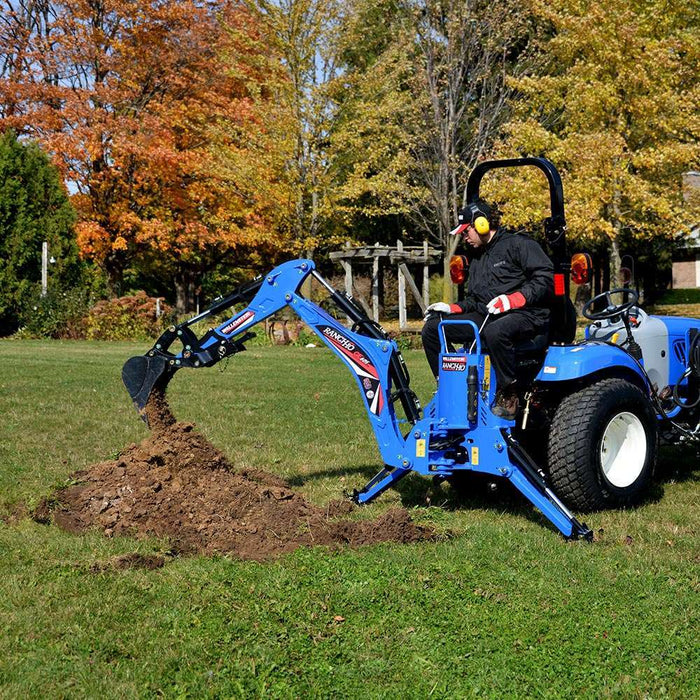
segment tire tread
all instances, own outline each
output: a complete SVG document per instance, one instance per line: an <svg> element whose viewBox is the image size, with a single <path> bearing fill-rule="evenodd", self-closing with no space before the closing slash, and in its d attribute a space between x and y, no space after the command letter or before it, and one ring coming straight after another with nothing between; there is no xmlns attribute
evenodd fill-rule
<svg viewBox="0 0 700 700"><path fill-rule="evenodd" d="M563 398L557 409L551 425L548 444L548 460L550 481L555 491L570 507L582 511L597 510L610 505L610 498L589 466L591 455L596 448L595 435L590 426L591 417L599 407L603 396L612 401L630 396L630 390L637 393L642 401L646 402L647 398L639 388L625 380L617 378L607 378ZM652 461L656 457L656 432L650 436L649 449L653 449ZM633 502L630 496L622 505Z"/></svg>

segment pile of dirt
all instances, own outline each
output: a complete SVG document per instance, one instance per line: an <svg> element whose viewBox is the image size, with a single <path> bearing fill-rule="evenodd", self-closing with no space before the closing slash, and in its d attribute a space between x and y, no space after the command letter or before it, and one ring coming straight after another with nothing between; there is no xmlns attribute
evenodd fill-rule
<svg viewBox="0 0 700 700"><path fill-rule="evenodd" d="M90 528L101 528L106 535L123 535L168 537L177 553L230 553L242 559L262 560L289 552L301 545L355 546L386 541L413 542L433 538L432 530L414 524L404 509L394 509L373 521L351 521L337 519L354 508L349 502L332 502L324 509L311 504L279 477L260 470L235 471L224 456L188 423L176 422L162 396L150 402L146 410L151 433L142 443L129 446L114 460L99 463L73 476L78 484L60 490L36 510L34 518L41 521L51 520L70 532L82 532Z"/></svg>

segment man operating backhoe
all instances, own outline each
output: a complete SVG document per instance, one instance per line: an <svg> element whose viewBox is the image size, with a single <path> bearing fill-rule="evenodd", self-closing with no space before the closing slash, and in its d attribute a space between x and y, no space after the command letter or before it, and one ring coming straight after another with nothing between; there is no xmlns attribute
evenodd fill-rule
<svg viewBox="0 0 700 700"><path fill-rule="evenodd" d="M427 307L422 340L427 359L434 375L438 377L440 345L438 326L443 317L458 320L471 320L481 329L480 335L497 374L498 389L492 411L497 415L510 420L514 419L519 405L515 350L516 344L547 331L550 317L549 305L553 289L553 264L538 243L524 235L511 233L499 227L500 221L497 209L480 199L459 212L459 225L450 233L461 236L471 248L467 297L455 304L435 303ZM472 325L454 325L445 326L446 341L451 344L469 343L474 337Z"/></svg>

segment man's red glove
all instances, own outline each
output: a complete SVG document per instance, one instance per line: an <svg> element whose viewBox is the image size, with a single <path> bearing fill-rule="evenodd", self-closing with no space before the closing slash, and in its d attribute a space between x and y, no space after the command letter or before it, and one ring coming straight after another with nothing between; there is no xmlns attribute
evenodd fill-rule
<svg viewBox="0 0 700 700"><path fill-rule="evenodd" d="M497 315L514 309L523 308L526 304L526 300L522 293L518 292L515 292L507 295L503 294L498 296L491 300L487 305L487 309L490 314Z"/></svg>

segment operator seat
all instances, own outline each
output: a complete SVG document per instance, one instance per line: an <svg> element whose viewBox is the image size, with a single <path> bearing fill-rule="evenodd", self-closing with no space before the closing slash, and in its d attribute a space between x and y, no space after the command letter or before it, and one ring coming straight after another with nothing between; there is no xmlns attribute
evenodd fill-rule
<svg viewBox="0 0 700 700"><path fill-rule="evenodd" d="M567 299L565 304L560 306L561 311L557 313L553 308L548 330L516 344L515 348L516 358L516 370L520 376L520 380L524 383L532 381L539 371L544 361L548 347L553 344L567 344L574 341L576 330L576 310L571 300Z"/></svg>
<svg viewBox="0 0 700 700"><path fill-rule="evenodd" d="M550 344L550 332L546 331L536 335L529 339L517 343L515 347L516 370L520 384L528 384L537 374L541 368L548 348Z"/></svg>

